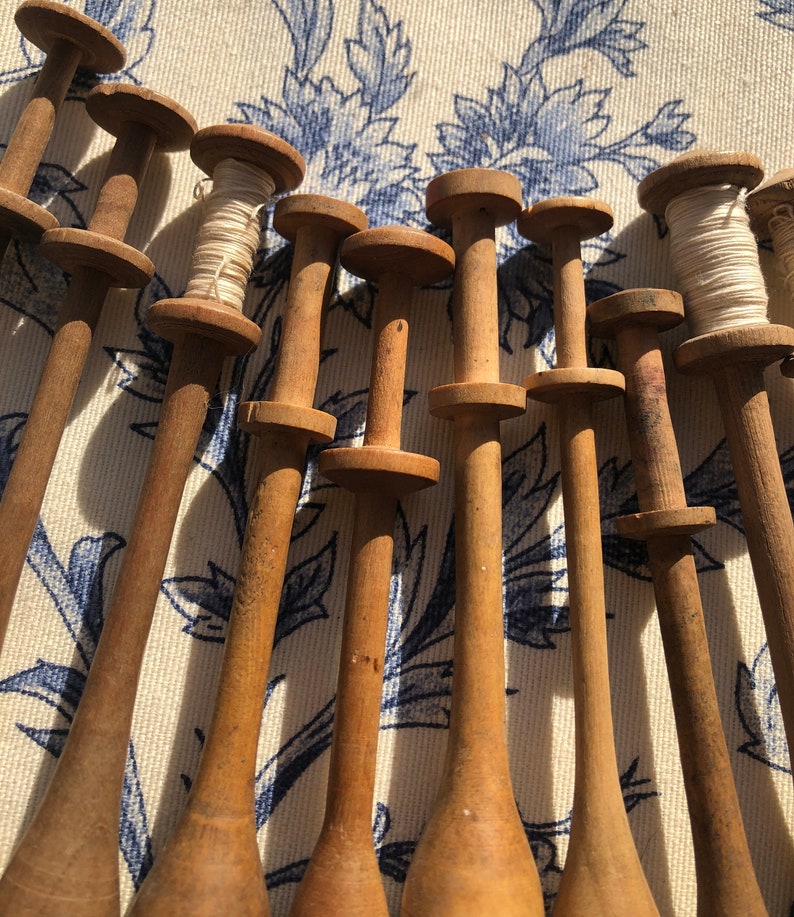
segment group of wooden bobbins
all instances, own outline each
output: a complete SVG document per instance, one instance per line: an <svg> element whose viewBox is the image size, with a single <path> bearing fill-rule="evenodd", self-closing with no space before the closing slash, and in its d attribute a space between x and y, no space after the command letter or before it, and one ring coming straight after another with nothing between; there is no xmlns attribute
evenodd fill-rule
<svg viewBox="0 0 794 917"><path fill-rule="evenodd" d="M293 914L386 914L387 906L372 840L371 823L395 514L398 498L436 483L438 462L401 449L401 420L413 288L438 282L453 271L454 380L429 392L430 411L453 424L456 540L456 598L452 705L444 779L410 866L401 905L404 915L542 914L541 886L511 789L505 732L500 423L525 412L528 397L554 404L558 413L568 564L576 726L576 768L571 838L555 914L656 914L630 832L619 783L610 710L593 402L624 393L640 512L621 521L623 534L647 540L670 679L694 841L700 914L764 914L747 846L716 703L689 535L714 522L713 509L686 507L657 334L683 319L682 298L671 291L628 290L586 307L580 243L612 226L611 210L599 201L563 197L523 210L520 183L507 173L472 168L439 176L427 188L427 219L451 233L453 248L431 234L401 227L367 228L366 216L350 204L314 195L285 196L274 209L273 227L294 245L293 265L270 401L241 404L238 423L261 439L262 464L245 535L211 727L184 813L133 902L133 914L264 914L268 908L253 814L255 758L275 623L308 444L333 441L335 418L313 408L319 363L321 316L332 290L335 262L378 286L364 444L322 452L319 471L354 494L355 504L325 821L292 907ZM261 331L240 312L254 251L250 246L199 255L199 243L187 295L152 305L147 323L175 346L158 429L132 530L98 647L69 736L46 794L0 882L2 913L116 914L120 910L116 830L139 671L188 471L223 359L256 348ZM0 613L7 617L96 321L109 285L145 285L153 267L122 240L153 148L190 148L192 159L212 178L221 220L239 167L258 189L234 224L247 233L269 196L295 190L305 171L301 155L278 137L248 126L223 125L199 131L181 108L149 91L100 86L88 96L89 114L118 137L89 229L59 229L25 199L37 165L12 142L0 167L1 196L12 234L34 224L44 251L73 274L53 345L0 510ZM793 538L763 391L762 367L794 352L793 330L757 320L699 334L676 351L678 367L713 374L723 409L787 729L792 735ZM554 250L556 366L515 385L500 382L495 230L516 220L520 234ZM22 29L60 61L61 77L40 78L36 95L57 110L56 90L79 63L116 70L124 57L96 53L116 40L49 0L28 0L17 15ZM646 179L639 191L644 207L663 214L671 200L697 187L748 188L761 178L753 157L698 154L681 158ZM586 313L595 333L616 338L620 372L587 367ZM762 229L790 191L787 177L759 188L750 204ZM49 127L33 101L20 122L42 150Z"/></svg>

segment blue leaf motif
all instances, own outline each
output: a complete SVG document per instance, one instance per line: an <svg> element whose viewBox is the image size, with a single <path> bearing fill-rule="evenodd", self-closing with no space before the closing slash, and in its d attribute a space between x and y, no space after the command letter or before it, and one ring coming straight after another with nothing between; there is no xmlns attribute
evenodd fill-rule
<svg viewBox="0 0 794 917"><path fill-rule="evenodd" d="M218 565L212 561L208 561L209 576L184 576L165 579L161 586L161 590L176 611L186 619L187 623L183 628L183 633L200 640L210 642L223 642L232 602L235 579Z"/></svg>
<svg viewBox="0 0 794 917"><path fill-rule="evenodd" d="M402 34L402 23L390 26L383 7L370 0L361 0L357 39L346 39L345 44L350 68L360 84L364 103L370 107L375 114L380 114L388 109L404 95L413 78L407 71L410 62L411 44Z"/></svg>
<svg viewBox="0 0 794 917"><path fill-rule="evenodd" d="M794 31L794 0L760 0L762 10L757 13L757 16L764 21L772 25L788 31Z"/></svg>
<svg viewBox="0 0 794 917"><path fill-rule="evenodd" d="M86 0L85 8L86 14L98 21L113 32L124 45L127 53L125 66L121 73L113 76L117 79L122 76L136 83L140 82L135 76L133 71L145 58L151 50L154 42L155 32L152 23L155 7L155 0Z"/></svg>
<svg viewBox="0 0 794 917"><path fill-rule="evenodd" d="M589 49L603 54L623 77L635 76L632 59L633 54L648 47L638 36L645 24L641 22L618 18L626 5L625 0L532 0L542 13L541 34L525 51L520 68L522 72L530 72L544 61L556 56L569 54L578 49Z"/></svg>
<svg viewBox="0 0 794 917"><path fill-rule="evenodd" d="M313 620L329 617L323 599L332 582L335 568L337 547L337 532L331 538L320 551L293 567L286 576L282 596L279 615L276 626L274 645L301 626Z"/></svg>
<svg viewBox="0 0 794 917"><path fill-rule="evenodd" d="M739 718L748 740L739 747L739 751L775 770L791 773L791 763L768 644L763 644L749 669L742 661L737 666L737 675L735 687L735 704Z"/></svg>
<svg viewBox="0 0 794 917"><path fill-rule="evenodd" d="M27 419L28 415L20 411L0 416L0 491L4 490L13 464Z"/></svg>
<svg viewBox="0 0 794 917"><path fill-rule="evenodd" d="M121 378L117 385L123 390L146 401L158 403L163 399L170 363L173 345L150 330L143 319L142 312L153 302L171 297L172 293L159 274L155 274L151 283L136 297L135 316L138 328L138 337L141 343L141 349L136 350L108 347L104 348L105 352L121 372Z"/></svg>
<svg viewBox="0 0 794 917"><path fill-rule="evenodd" d="M30 668L20 671L0 681L0 693L14 693L35 698L59 712L67 723L71 723L86 681L86 675L73 667L49 662L39 659L35 665ZM37 743L43 747L48 746L36 738ZM19 729L24 728L18 723ZM42 734L49 732L45 729Z"/></svg>
<svg viewBox="0 0 794 917"><path fill-rule="evenodd" d="M331 744L333 722L334 698L332 698L266 762L256 777L256 826L258 830L263 826L277 806L302 775Z"/></svg>
<svg viewBox="0 0 794 917"><path fill-rule="evenodd" d="M546 427L543 423L526 444L503 460L503 501L504 523L505 630L507 638L519 643L541 649L554 649L550 634L568 630L567 588L561 584L566 571L564 564L565 550L561 531L539 533L534 530L544 517L559 482L559 471L547 477ZM548 569L555 561L562 561L563 565Z"/></svg>
<svg viewBox="0 0 794 917"><path fill-rule="evenodd" d="M108 562L127 542L119 535L109 531L100 536L85 536L77 540L72 549L65 569L52 548L43 526L39 521L29 551L27 561L51 597L87 668L94 653L101 631L103 620L104 579Z"/></svg>
<svg viewBox="0 0 794 917"><path fill-rule="evenodd" d="M333 25L333 3L329 0L271 0L285 22L291 37L294 50L294 70L301 77L307 76L324 52L330 37Z"/></svg>
<svg viewBox="0 0 794 917"><path fill-rule="evenodd" d="M72 721L86 682L86 674L74 668L39 659L35 666L12 675L0 682L0 693L14 693L32 697L59 711L67 726L43 728L17 723L19 731L56 758L60 756L68 735L68 726ZM152 864L152 854L145 803L139 777L133 743L130 741L122 792L122 804L119 837L120 848L136 889Z"/></svg>
<svg viewBox="0 0 794 917"><path fill-rule="evenodd" d="M119 846L128 868L135 890L139 888L153 863L153 854L143 791L139 775L134 746L130 741L126 765L122 793L121 816L119 830Z"/></svg>

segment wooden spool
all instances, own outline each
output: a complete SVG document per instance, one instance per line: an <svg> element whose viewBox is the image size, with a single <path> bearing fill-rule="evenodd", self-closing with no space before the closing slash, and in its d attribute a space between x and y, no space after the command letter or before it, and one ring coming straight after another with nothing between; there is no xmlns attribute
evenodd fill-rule
<svg viewBox="0 0 794 917"><path fill-rule="evenodd" d="M27 0L16 10L15 23L24 36L48 55L36 81L33 96L25 108L9 141L0 166L0 261L12 237L36 242L46 230L57 227L58 221L47 211L27 198L46 146L52 133L58 112L78 67L106 74L117 71L125 65L126 52L122 45L111 32L94 20L61 3L50 0Z"/></svg>
<svg viewBox="0 0 794 917"><path fill-rule="evenodd" d="M143 287L150 281L155 268L147 257L123 242L153 151L186 149L197 127L191 116L172 100L146 89L118 84L97 86L86 99L87 110L96 123L117 137L88 229L57 228L46 231L40 244L44 255L71 274L71 282L59 312L59 321L0 505L0 642L2 646L22 570L44 500L46 489L107 293L111 287Z"/></svg>
<svg viewBox="0 0 794 917"><path fill-rule="evenodd" d="M440 467L434 458L403 451L400 445L405 370L413 288L434 283L449 275L454 265L454 254L447 244L426 232L400 227L381 227L353 235L342 245L341 264L355 275L379 284L373 320L374 341L363 446L325 450L319 459L320 473L354 493L355 504L324 823L290 912L291 917L308 917L319 914L337 917L389 915L372 839L372 820L384 661L392 567L394 524L398 498L436 483Z"/></svg>
<svg viewBox="0 0 794 917"><path fill-rule="evenodd" d="M407 874L402 903L404 917L420 915L542 915L544 909L538 874L513 795L506 742L502 559L502 526L500 421L523 414L527 405L524 388L499 382L499 363L495 228L513 221L521 210L521 190L515 176L494 170L466 169L440 175L427 188L427 216L433 224L451 229L456 262L453 298L454 382L433 389L428 396L431 413L454 423L456 594L452 699L445 768L436 802L415 851Z"/></svg>
<svg viewBox="0 0 794 917"><path fill-rule="evenodd" d="M159 301L150 308L147 319L152 328L175 345L157 432L124 558L87 681L66 742L42 802L16 850L0 884L0 913L12 915L40 912L88 917L119 914L118 831L122 788L139 673L184 488L207 409L225 357L254 350L261 330L230 305L195 296L188 299ZM198 131L191 145L191 157L209 175L221 161L231 156L260 168L273 178L277 193L291 189L301 181L305 164L299 154L282 139L251 125L222 125Z"/></svg>
<svg viewBox="0 0 794 917"><path fill-rule="evenodd" d="M794 207L794 169L785 169L776 173L769 179L763 182L747 195L747 205L750 216L752 230L760 240L771 236L776 256L781 264L785 261L789 263L794 256L790 242L786 243L775 230L775 212L779 207ZM780 364L781 374L794 379L794 357L788 356Z"/></svg>
<svg viewBox="0 0 794 917"><path fill-rule="evenodd" d="M675 366L683 373L705 373L712 378L720 408L737 486L749 556L752 564L769 645L782 717L790 747L794 747L794 526L780 466L763 375L764 368L794 352L794 329L780 325L760 323L729 327L693 337L678 347L674 354ZM637 190L642 208L662 215L671 200L686 190L706 186L732 185L738 188L750 188L758 184L763 173L756 157L743 153L715 153L700 151L679 157L646 177Z"/></svg>
<svg viewBox="0 0 794 917"><path fill-rule="evenodd" d="M350 204L317 195L293 195L280 200L274 211L273 226L295 246L278 356L272 384L272 400L240 404L238 425L259 437L262 465L248 520L227 633L213 717L184 812L134 900L131 914L179 917L232 913L240 917L270 913L257 840L255 806L255 764L271 653L294 516L300 494L308 443L332 441L336 424L335 417L312 408L320 358L321 317L332 291L338 249L344 237L366 228L366 215Z"/></svg>
<svg viewBox="0 0 794 917"><path fill-rule="evenodd" d="M665 373L659 345L659 332L673 327L684 319L682 298L672 291L643 289L619 292L589 305L588 314L594 334L616 339L618 365L625 378L627 427L640 512L617 520L618 533L646 541L669 680L694 847L700 917L741 917L767 914L752 865L718 706L690 536L717 521L712 507L687 507L675 436L666 399Z"/></svg>
<svg viewBox="0 0 794 917"><path fill-rule="evenodd" d="M569 848L554 909L555 915L594 915L635 917L658 913L644 875L628 823L620 783L614 743L609 684L605 604L598 487L598 473L593 420L593 402L617 396L624 391L623 376L615 371L588 367L585 330L586 308L580 242L609 230L613 220L611 208L597 200L563 197L543 201L520 214L517 227L523 236L553 249L556 368L531 375L525 381L529 398L556 405L560 434L561 472L565 527L571 634L576 754L574 798Z"/></svg>

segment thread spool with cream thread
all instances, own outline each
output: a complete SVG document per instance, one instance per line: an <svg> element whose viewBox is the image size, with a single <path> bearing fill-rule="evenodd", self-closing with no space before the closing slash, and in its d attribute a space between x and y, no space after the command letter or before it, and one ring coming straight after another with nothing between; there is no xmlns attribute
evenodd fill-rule
<svg viewBox="0 0 794 917"><path fill-rule="evenodd" d="M0 912L7 915L56 911L60 914L118 915L120 903L118 864L118 831L122 789L139 675L184 488L211 397L226 356L244 354L256 347L261 330L241 313L242 297L232 303L215 300L206 285L187 297L154 303L145 320L154 331L175 344L156 435L126 550L97 648L69 734L47 790L0 883ZM191 159L210 176L227 159L248 162L273 178L276 194L291 190L301 182L305 166L299 153L279 137L252 125L226 124L199 130L191 144ZM256 249L241 242L232 256L253 258ZM222 202L230 201L221 181L215 190Z"/></svg>
<svg viewBox="0 0 794 917"><path fill-rule="evenodd" d="M794 747L794 526L782 474L763 375L764 368L794 353L794 329L769 322L765 314L758 320L720 325L686 340L674 352L675 365L682 373L704 373L712 377L723 421L741 507L748 552L751 561L768 640L782 717L790 747ZM648 175L638 186L639 205L652 213L667 214L670 202L693 189L729 185L739 194L739 189L757 187L763 175L760 161L750 153L701 151L688 152ZM716 276L712 281L728 302L736 286L734 280ZM685 270L681 285L688 322L692 308ZM673 217L671 235L680 230ZM688 241L699 251L695 234ZM679 273L678 263L673 259L674 273Z"/></svg>
<svg viewBox="0 0 794 917"><path fill-rule="evenodd" d="M752 230L759 239L771 238L778 266L779 273L782 277L791 302L794 304L794 169L785 169L776 173L746 196ZM783 375L794 378L794 358L790 357L782 361L780 368Z"/></svg>

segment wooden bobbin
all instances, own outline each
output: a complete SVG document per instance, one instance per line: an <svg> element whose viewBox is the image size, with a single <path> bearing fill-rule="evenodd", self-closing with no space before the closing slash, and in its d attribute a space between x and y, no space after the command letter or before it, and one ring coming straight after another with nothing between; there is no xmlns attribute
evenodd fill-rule
<svg viewBox="0 0 794 917"><path fill-rule="evenodd" d="M499 362L495 228L513 221L521 210L521 188L515 176L494 170L466 169L440 175L427 186L427 216L433 224L452 229L456 266L453 296L454 382L431 390L429 397L430 413L452 420L454 427L456 594L452 700L444 772L436 801L408 868L402 903L402 915L542 915L544 909L538 874L515 802L510 775L506 738L502 558L502 522L500 421L524 413L527 398L522 387L499 382Z"/></svg>
<svg viewBox="0 0 794 917"><path fill-rule="evenodd" d="M68 915L117 915L119 910L118 829L122 789L139 673L186 480L211 397L225 356L254 349L260 330L231 306L196 297L187 301L163 300L150 308L148 323L175 343L158 427L127 547L100 638L70 732L41 805L16 850L0 884L0 912L10 916L39 911ZM303 162L297 151L276 136L249 125L224 125L197 132L191 145L191 155L198 165L210 168L230 154L270 170L277 189L288 190L302 178Z"/></svg>
<svg viewBox="0 0 794 917"><path fill-rule="evenodd" d="M518 221L518 232L533 241L552 246L554 270L554 309L557 368L539 372L525 379L529 397L556 405L560 434L561 472L567 556L576 742L575 783L570 841L554 914L631 915L657 914L634 844L624 806L615 751L609 685L605 602L598 487L598 474L592 407L594 401L619 395L625 390L622 374L609 370L588 368L585 330L586 308L580 241L605 232L612 224L612 212L606 203L589 199L562 197L540 202L522 213Z"/></svg>
<svg viewBox="0 0 794 917"><path fill-rule="evenodd" d="M383 227L352 235L342 246L341 262L352 274L379 284L373 320L374 341L363 446L326 450L320 457L319 469L326 477L356 494L324 822L319 837L292 905L291 917L321 914L337 917L389 915L371 833L384 661L392 567L394 524L398 498L436 483L440 467L435 459L401 450L400 437L410 313L414 288L440 281L452 271L455 256L447 244L426 232L400 227Z"/></svg>
<svg viewBox="0 0 794 917"><path fill-rule="evenodd" d="M747 205L750 217L751 229L760 240L771 236L777 257L782 262L784 255L791 257L794 253L781 251L781 241L775 237L773 217L776 209L782 205L794 206L794 169L785 169L778 172L763 182L747 195ZM780 364L781 374L794 379L794 357L788 356Z"/></svg>
<svg viewBox="0 0 794 917"><path fill-rule="evenodd" d="M295 245L289 288L271 393L274 400L240 404L238 425L259 437L262 466L249 514L226 637L213 718L204 743L201 760L183 814L134 900L131 914L179 917L232 913L241 917L268 914L267 894L257 840L255 805L255 764L273 640L286 567L292 525L300 493L308 442L330 443L334 435L336 419L312 408L320 358L321 317L332 291L338 249L343 238L366 227L366 216L352 205L317 195L294 195L280 200L274 211L273 226Z"/></svg>
<svg viewBox="0 0 794 917"><path fill-rule="evenodd" d="M105 173L97 204L87 229L51 229L43 235L42 253L72 275L47 359L0 505L0 642L2 646L16 591L53 467L105 299L111 286L146 286L155 270L149 258L122 242L154 149L186 149L197 126L190 115L177 103L148 89L118 85L96 87L85 102L89 113L99 125L113 131L118 137Z"/></svg>
<svg viewBox="0 0 794 917"><path fill-rule="evenodd" d="M588 315L594 334L616 339L618 366L625 376L627 425L640 512L616 520L620 535L646 540L671 691L694 847L700 917L740 917L767 914L750 857L717 700L690 536L717 521L713 507L687 507L674 431L667 403L664 366L659 345L659 334L684 320L682 297L672 291L643 289L619 292L589 305Z"/></svg>
<svg viewBox="0 0 794 917"><path fill-rule="evenodd" d="M88 229L58 228L46 231L41 242L43 254L73 275L60 311L58 325L0 505L0 641L2 645L24 563L44 499L48 482L108 290L112 286L145 286L155 271L150 259L122 241L137 201L138 192L154 149L173 150L187 148L196 126L191 116L177 103L149 90L117 84L97 86L87 97L86 106L94 121L117 136Z"/></svg>
<svg viewBox="0 0 794 917"><path fill-rule="evenodd" d="M776 324L760 323L720 329L691 338L679 346L674 353L676 367L682 372L707 373L714 382L734 471L746 537L768 639L782 716L790 748L794 746L794 525L782 475L763 376L764 367L794 352L794 329ZM687 153L647 176L637 188L640 205L651 212L663 214L669 202L688 188L730 184L742 189L755 186L761 178L760 164L754 156L744 153L713 153L701 151L687 157Z"/></svg>
<svg viewBox="0 0 794 917"><path fill-rule="evenodd" d="M33 95L19 120L0 164L0 261L12 237L37 242L43 232L58 225L56 218L27 198L46 146L52 133L56 117L77 69L81 68L103 73L116 72L124 66L126 53L122 45L110 31L92 19L63 4L46 0L25 0L15 14L16 24L24 36L48 55L38 76Z"/></svg>

